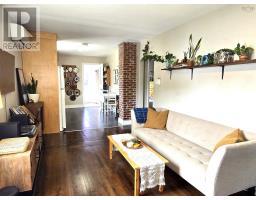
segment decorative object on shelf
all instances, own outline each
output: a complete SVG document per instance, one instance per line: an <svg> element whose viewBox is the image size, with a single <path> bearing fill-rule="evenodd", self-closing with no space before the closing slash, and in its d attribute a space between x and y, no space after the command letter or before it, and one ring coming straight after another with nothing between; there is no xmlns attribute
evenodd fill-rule
<svg viewBox="0 0 256 200"><path fill-rule="evenodd" d="M253 52L255 50L251 47L247 47L244 45L241 46L239 42L234 50L235 53L239 56L239 60L243 61L244 60L250 60Z"/></svg>
<svg viewBox="0 0 256 200"><path fill-rule="evenodd" d="M187 64L187 66L192 68L193 66L194 68L195 62L195 61L191 59L188 59Z"/></svg>
<svg viewBox="0 0 256 200"><path fill-rule="evenodd" d="M29 100L34 103L37 103L39 100L39 94L37 92L38 80L35 80L31 72L31 82L26 85L26 87L28 94Z"/></svg>
<svg viewBox="0 0 256 200"><path fill-rule="evenodd" d="M235 54L234 50L225 48L223 49L221 49L215 52L214 57L214 64L225 63L229 62L233 62L234 60L234 54Z"/></svg>
<svg viewBox="0 0 256 200"><path fill-rule="evenodd" d="M197 51L199 50L200 46L200 45L202 38L199 39L196 45L197 46L194 46L193 41L192 34L190 34L189 41L188 55L188 59L187 63L188 67L193 67L195 64Z"/></svg>
<svg viewBox="0 0 256 200"><path fill-rule="evenodd" d="M200 65L207 65L215 63L214 62L214 54L210 53L209 54L202 56L201 60Z"/></svg>
<svg viewBox="0 0 256 200"><path fill-rule="evenodd" d="M187 63L187 59L188 61L187 56L188 52L182 52L184 53L184 57L182 61L183 63Z"/></svg>
<svg viewBox="0 0 256 200"><path fill-rule="evenodd" d="M195 62L196 65L201 65L202 55L198 55Z"/></svg>
<svg viewBox="0 0 256 200"><path fill-rule="evenodd" d="M150 51L149 46L149 41L147 41L147 43L142 51L143 52L143 56L142 60L146 61L149 60L150 60L163 63L164 61L164 59L162 58L163 57L156 54L152 51Z"/></svg>
<svg viewBox="0 0 256 200"><path fill-rule="evenodd" d="M168 68L172 67L175 62L176 62L176 58L172 53L166 52L166 54L164 58L164 61L166 65L166 68Z"/></svg>
<svg viewBox="0 0 256 200"><path fill-rule="evenodd" d="M80 79L77 73L79 72L79 69L74 65L63 65L64 70L65 86L66 95L69 96L71 101L75 101L78 96L80 96L80 91L77 87L77 83L81 80Z"/></svg>

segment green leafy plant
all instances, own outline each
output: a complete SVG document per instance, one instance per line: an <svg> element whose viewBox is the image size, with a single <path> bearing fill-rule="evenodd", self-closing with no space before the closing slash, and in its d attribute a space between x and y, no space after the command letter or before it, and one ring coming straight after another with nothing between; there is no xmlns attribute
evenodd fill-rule
<svg viewBox="0 0 256 200"><path fill-rule="evenodd" d="M166 52L166 54L164 58L164 62L165 62L167 67L171 67L172 64L176 62L176 55L175 57L172 53Z"/></svg>
<svg viewBox="0 0 256 200"><path fill-rule="evenodd" d="M36 94L37 91L38 81L37 79L36 81L32 75L32 72L31 74L31 82L27 84L26 88L28 93L31 94Z"/></svg>
<svg viewBox="0 0 256 200"><path fill-rule="evenodd" d="M239 42L234 50L235 53L239 56L244 56L251 57L252 54L254 50L252 47L247 47L244 45L241 46Z"/></svg>
<svg viewBox="0 0 256 200"><path fill-rule="evenodd" d="M149 60L150 60L163 63L164 61L164 59L162 58L163 57L156 54L152 51L150 51L149 45L149 41L147 41L147 43L142 51L143 52L143 56L142 60L146 61Z"/></svg>
<svg viewBox="0 0 256 200"><path fill-rule="evenodd" d="M196 45L197 46L194 46L193 41L192 34L190 34L189 41L188 55L188 59L193 60L195 61L196 59L196 55L198 50L199 50L202 39L202 38L199 39Z"/></svg>

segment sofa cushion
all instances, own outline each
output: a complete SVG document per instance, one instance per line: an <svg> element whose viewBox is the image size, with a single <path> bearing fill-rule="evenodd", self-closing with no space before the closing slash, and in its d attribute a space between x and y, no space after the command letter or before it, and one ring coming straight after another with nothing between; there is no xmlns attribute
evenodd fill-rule
<svg viewBox="0 0 256 200"><path fill-rule="evenodd" d="M238 142L242 142L246 141L246 139L240 129L237 129L235 130L231 133L227 135L218 142L215 147L213 151L216 151L219 147L224 145L238 143Z"/></svg>
<svg viewBox="0 0 256 200"><path fill-rule="evenodd" d="M206 171L212 152L177 135L173 133L169 132L165 130L160 130L145 128L136 128L133 133L134 135L138 137L143 141L154 149L170 161L169 166L177 173L187 180L196 187L202 191L204 190L205 183L205 179Z"/></svg>
<svg viewBox="0 0 256 200"><path fill-rule="evenodd" d="M211 122L196 118L172 111L170 111L168 117L167 123L166 126L167 130L176 134L190 141L211 151L213 151L214 148L217 143L225 136L231 132L236 129Z"/></svg>
<svg viewBox="0 0 256 200"><path fill-rule="evenodd" d="M159 112L152 109L153 108L148 108L146 124L145 122L144 127L145 128L161 129L165 129L166 128L166 124L169 111L168 110L164 111L159 111Z"/></svg>

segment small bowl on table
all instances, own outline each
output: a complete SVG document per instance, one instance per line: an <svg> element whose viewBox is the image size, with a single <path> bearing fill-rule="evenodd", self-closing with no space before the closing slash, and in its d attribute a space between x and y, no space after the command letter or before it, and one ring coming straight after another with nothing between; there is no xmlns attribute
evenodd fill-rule
<svg viewBox="0 0 256 200"><path fill-rule="evenodd" d="M142 142L139 140L135 138L135 139L126 140L122 141L122 143L126 148L131 149L139 149L143 147Z"/></svg>

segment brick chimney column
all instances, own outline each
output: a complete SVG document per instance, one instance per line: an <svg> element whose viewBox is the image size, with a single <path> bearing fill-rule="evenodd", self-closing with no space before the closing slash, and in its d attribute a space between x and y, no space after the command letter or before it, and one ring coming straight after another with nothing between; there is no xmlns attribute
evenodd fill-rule
<svg viewBox="0 0 256 200"><path fill-rule="evenodd" d="M126 42L124 42L119 45L119 110L120 108L119 122L124 125L131 119L130 110L136 106L136 75L137 47L136 43Z"/></svg>

